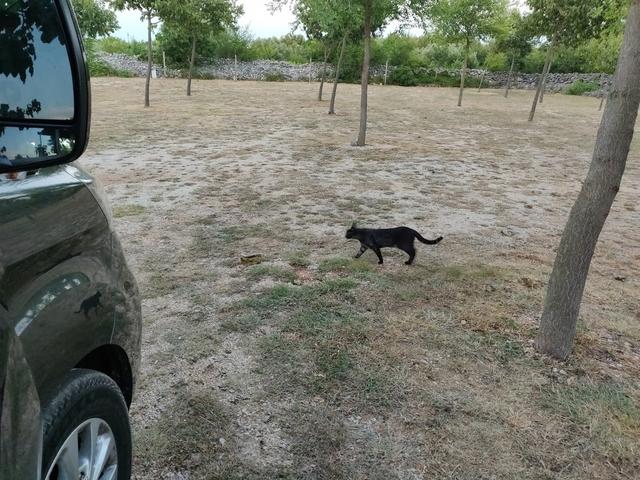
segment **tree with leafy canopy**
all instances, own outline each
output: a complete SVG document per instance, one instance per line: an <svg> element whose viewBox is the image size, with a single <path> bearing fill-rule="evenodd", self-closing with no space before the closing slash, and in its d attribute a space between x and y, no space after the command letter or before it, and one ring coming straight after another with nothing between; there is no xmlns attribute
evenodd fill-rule
<svg viewBox="0 0 640 480"><path fill-rule="evenodd" d="M320 83L318 94L318 101L322 100L328 60L333 50L339 45L345 44L341 41L348 32L354 19L349 14L351 10L351 1L337 0L272 0L271 7L273 11L279 10L285 6L289 6L296 19L293 25L294 30L301 26L309 39L318 41L322 44L324 52Z"/></svg>
<svg viewBox="0 0 640 480"><path fill-rule="evenodd" d="M192 72L195 61L197 44L212 34L223 32L225 28L235 26L237 19L243 12L242 7L237 5L236 0L161 0L158 4L158 12L166 25L184 33L190 37L191 49L187 85L187 96L191 95Z"/></svg>
<svg viewBox="0 0 640 480"><path fill-rule="evenodd" d="M72 2L80 30L82 34L85 38L94 38L108 36L119 28L118 22L114 11L110 9L104 0L73 0Z"/></svg>
<svg viewBox="0 0 640 480"><path fill-rule="evenodd" d="M525 19L517 9L512 9L506 18L505 29L502 34L497 36L496 41L496 50L507 53L507 58L511 58L508 77L504 95L507 99L511 85L513 73L516 62L525 57L531 51L533 36L527 24Z"/></svg>
<svg viewBox="0 0 640 480"><path fill-rule="evenodd" d="M111 0L113 7L117 10L136 10L140 12L142 21L146 21L147 27L147 69L145 87L145 107L150 107L150 84L152 65L152 31L159 22L159 10L162 0Z"/></svg>
<svg viewBox="0 0 640 480"><path fill-rule="evenodd" d="M564 360L571 352L575 336L581 301L590 265L598 239L621 184L634 131L640 100L640 0L631 0L629 8L623 42L613 82L597 136L591 164L577 199L572 209L560 243L549 282L539 329L535 343L537 350Z"/></svg>
<svg viewBox="0 0 640 480"><path fill-rule="evenodd" d="M544 76L548 71L557 45L574 46L591 38L596 38L611 24L620 22L613 12L620 12L620 3L629 0L526 0L532 11L528 19L532 28L536 33L538 37L545 39L548 43L547 53L543 69L538 81L538 85L529 116L529 121L533 121L543 86Z"/></svg>
<svg viewBox="0 0 640 480"><path fill-rule="evenodd" d="M470 49L472 42L500 33L503 27L507 9L506 0L433 0L427 2L421 13L421 17L425 23L431 23L437 32L450 41L463 43L464 49L463 67L461 73L460 89L458 101L458 106L462 105L465 77L468 66Z"/></svg>

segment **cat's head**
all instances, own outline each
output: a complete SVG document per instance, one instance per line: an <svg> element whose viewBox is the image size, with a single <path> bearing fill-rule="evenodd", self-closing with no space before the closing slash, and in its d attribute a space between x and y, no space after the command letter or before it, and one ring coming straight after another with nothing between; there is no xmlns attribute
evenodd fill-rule
<svg viewBox="0 0 640 480"><path fill-rule="evenodd" d="M347 231L345 237L348 239L354 238L353 237L356 232L357 227L356 222L353 222L351 226Z"/></svg>

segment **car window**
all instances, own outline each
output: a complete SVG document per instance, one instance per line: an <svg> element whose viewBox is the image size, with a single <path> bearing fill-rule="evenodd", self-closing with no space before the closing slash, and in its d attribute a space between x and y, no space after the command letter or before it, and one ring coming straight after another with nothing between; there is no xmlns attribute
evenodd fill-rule
<svg viewBox="0 0 640 480"><path fill-rule="evenodd" d="M74 102L73 79L65 43L65 37L56 7L52 0L0 0L0 80L0 119L32 118L47 120L72 120L74 115Z"/></svg>

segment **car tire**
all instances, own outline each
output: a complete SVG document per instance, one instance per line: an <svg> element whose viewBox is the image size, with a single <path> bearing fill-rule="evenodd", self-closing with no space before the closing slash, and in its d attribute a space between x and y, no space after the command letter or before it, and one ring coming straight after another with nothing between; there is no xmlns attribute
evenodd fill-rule
<svg viewBox="0 0 640 480"><path fill-rule="evenodd" d="M43 480L56 480L60 478L82 478L86 480L95 480L105 478L116 480L130 480L131 474L132 440L127 406L118 385L109 377L97 371L81 369L74 369L66 377L54 396L47 402L43 409Z"/></svg>

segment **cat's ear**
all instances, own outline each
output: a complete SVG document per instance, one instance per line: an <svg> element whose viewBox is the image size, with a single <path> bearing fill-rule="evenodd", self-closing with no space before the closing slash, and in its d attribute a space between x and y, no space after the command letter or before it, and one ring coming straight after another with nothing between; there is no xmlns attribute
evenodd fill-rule
<svg viewBox="0 0 640 480"><path fill-rule="evenodd" d="M355 228L357 227L357 223L358 222L354 221L351 226L351 228Z"/></svg>

